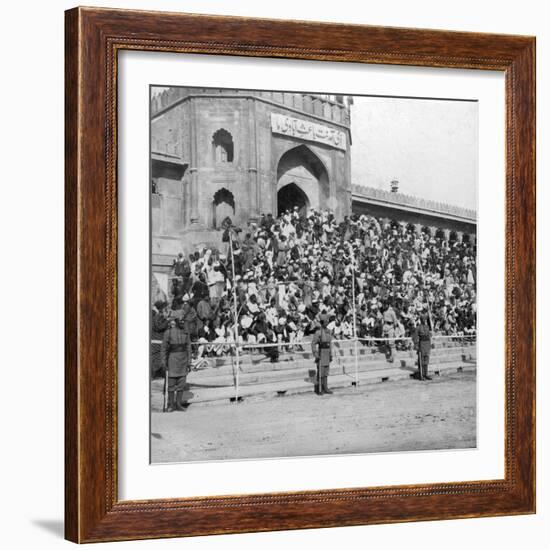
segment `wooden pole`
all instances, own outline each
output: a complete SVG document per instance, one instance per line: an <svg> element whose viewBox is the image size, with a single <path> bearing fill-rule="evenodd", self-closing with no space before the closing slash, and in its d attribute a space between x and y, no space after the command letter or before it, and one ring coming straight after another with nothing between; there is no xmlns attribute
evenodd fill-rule
<svg viewBox="0 0 550 550"><path fill-rule="evenodd" d="M229 238L231 253L233 297L234 313L234 328L235 350L236 376L235 374L235 403L238 403L239 381L239 372L240 366L238 328L238 320L237 299L236 286L235 265L234 260L233 239L231 231L229 229Z"/></svg>
<svg viewBox="0 0 550 550"><path fill-rule="evenodd" d="M354 355L355 357L355 388L358 389L358 350L357 327L356 300L355 283L355 274L356 270L355 261L355 256L351 242L349 246L352 262L352 300L353 322Z"/></svg>

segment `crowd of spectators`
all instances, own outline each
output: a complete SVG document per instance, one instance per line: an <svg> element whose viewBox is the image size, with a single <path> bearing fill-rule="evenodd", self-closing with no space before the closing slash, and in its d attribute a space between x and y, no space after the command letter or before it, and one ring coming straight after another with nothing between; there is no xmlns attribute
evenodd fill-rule
<svg viewBox="0 0 550 550"><path fill-rule="evenodd" d="M355 331L365 344L382 336L383 313L391 305L397 315L396 337L408 337L422 312L428 313L434 334L466 336L476 335L476 244L445 239L443 235L434 236L408 225L364 215L350 215L339 223L330 211L311 210L302 215L297 208L276 218L269 214L241 229L226 220L220 247L203 247L186 257L182 253L175 259L170 277L169 299L157 300L153 312L153 338L158 337L177 317L183 317L193 338L200 344L200 354L221 355L235 350L230 344L236 340L245 345L301 342L316 330L321 313L329 316L329 327L336 339L352 338ZM278 347L265 347L264 352L277 360ZM354 293L357 326L354 327ZM238 331L235 335L235 315L238 320Z"/></svg>

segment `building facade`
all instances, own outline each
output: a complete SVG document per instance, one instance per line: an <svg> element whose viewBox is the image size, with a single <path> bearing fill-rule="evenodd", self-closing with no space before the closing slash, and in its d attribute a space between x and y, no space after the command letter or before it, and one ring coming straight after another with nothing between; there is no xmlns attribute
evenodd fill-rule
<svg viewBox="0 0 550 550"><path fill-rule="evenodd" d="M301 93L273 92L202 88L170 88L152 98L151 111L152 240L153 269L162 271L171 265L173 257L180 252L188 253L198 245L218 244L221 239L221 223L228 217L236 224L242 226L259 220L261 215L271 213L276 216L287 208L331 208L339 220L352 212L350 160L351 143L349 106L344 98Z"/></svg>
<svg viewBox="0 0 550 550"><path fill-rule="evenodd" d="M343 97L296 93L197 88L169 88L151 99L151 179L152 269L156 276L165 279L174 258L180 252L188 254L200 246L217 246L221 245L222 223L228 216L236 225L243 227L269 213L275 216L289 208L329 208L339 220L352 213L367 214L411 226L417 231L452 240L476 242L476 211L398 193L398 182L392 182L387 191L362 185L352 185L350 154L351 141L349 100Z"/></svg>

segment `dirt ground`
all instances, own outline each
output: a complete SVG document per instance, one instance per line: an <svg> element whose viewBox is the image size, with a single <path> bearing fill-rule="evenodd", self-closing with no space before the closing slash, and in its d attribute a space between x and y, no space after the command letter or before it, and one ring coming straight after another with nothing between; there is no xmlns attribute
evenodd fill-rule
<svg viewBox="0 0 550 550"><path fill-rule="evenodd" d="M151 462L163 462L301 456L329 454L468 448L476 447L476 372L465 372L436 378L430 382L404 380L336 391L333 395L316 396L312 393L261 400L246 400L237 404L231 403L208 406L191 406L184 412L152 413Z"/></svg>

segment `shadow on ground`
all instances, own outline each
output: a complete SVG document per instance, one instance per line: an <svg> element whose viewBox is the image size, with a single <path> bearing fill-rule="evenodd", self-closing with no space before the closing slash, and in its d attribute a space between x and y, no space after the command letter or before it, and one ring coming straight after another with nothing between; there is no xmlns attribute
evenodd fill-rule
<svg viewBox="0 0 550 550"><path fill-rule="evenodd" d="M31 521L34 525L51 534L58 538L64 538L64 520L48 519L33 519Z"/></svg>

